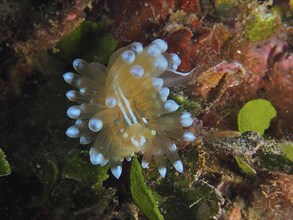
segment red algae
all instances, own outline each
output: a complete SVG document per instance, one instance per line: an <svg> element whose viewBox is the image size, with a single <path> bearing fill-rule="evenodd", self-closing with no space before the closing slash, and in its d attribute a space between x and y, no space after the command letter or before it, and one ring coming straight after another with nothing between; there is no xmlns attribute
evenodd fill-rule
<svg viewBox="0 0 293 220"><path fill-rule="evenodd" d="M168 11L174 6L174 2L165 0L161 1L154 0L148 1L144 1L126 0L117 14L115 18L114 30L113 34L116 39L123 42L129 42L136 41L139 39L143 42L149 37L155 37L151 33L157 32L162 24L166 19L168 15Z"/></svg>

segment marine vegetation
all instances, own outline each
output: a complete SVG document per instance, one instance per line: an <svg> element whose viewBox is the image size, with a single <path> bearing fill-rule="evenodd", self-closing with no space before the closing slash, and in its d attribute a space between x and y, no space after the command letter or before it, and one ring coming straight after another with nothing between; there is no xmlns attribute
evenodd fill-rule
<svg viewBox="0 0 293 220"><path fill-rule="evenodd" d="M176 112L180 106L174 101L168 98L170 91L168 87L168 81L164 84L164 78L171 74L177 74L183 76L191 73L181 73L176 71L181 62L180 58L174 53L165 53L168 47L166 42L161 39L157 39L144 49L141 43L136 42L120 49L112 54L107 68L102 64L94 62L92 64L78 58L73 62L73 66L80 75L69 72L63 75L65 81L79 89L79 91L71 90L66 95L69 100L83 104L70 107L67 111L67 115L72 119L76 119L75 124L67 129L66 134L72 138L79 138L80 145L93 143L89 152L91 164L104 166L109 162L112 173L118 179L122 172L121 162L125 159L130 161L136 152L143 152L142 167L146 168L150 162L154 160L162 177L166 175L166 168L165 155L169 159L178 172L183 173L183 164L179 157L174 140L194 141L195 137L191 132L185 131L182 127L188 127L194 122L191 114L185 111L182 113Z"/></svg>

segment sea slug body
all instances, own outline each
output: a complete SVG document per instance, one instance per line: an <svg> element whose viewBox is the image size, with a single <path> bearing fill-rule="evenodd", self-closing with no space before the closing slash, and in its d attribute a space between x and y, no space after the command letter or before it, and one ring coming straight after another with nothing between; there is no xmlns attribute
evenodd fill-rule
<svg viewBox="0 0 293 220"><path fill-rule="evenodd" d="M183 173L183 165L177 152L177 147L173 140L195 141L195 135L183 129L193 124L193 118L189 112L177 112L179 106L172 100L168 99L170 91L164 84L163 73L170 72L181 76L188 75L175 71L181 62L179 57L175 54L166 54L167 44L163 39L157 39L144 48L141 43L136 42L118 50L111 55L108 67L95 62L89 63L80 59L74 60L73 67L79 74L69 72L62 75L65 81L78 89L69 91L66 95L69 100L80 103L69 108L66 113L71 119L76 119L75 124L67 129L66 135L72 138L79 138L80 144L92 144L89 152L91 164L104 166L109 162L112 173L117 179L121 176L122 170L121 164L124 159L131 160L135 153L143 153L142 167L146 168L150 162L154 160L162 177L166 176L166 165L165 156L169 159L178 172Z"/></svg>

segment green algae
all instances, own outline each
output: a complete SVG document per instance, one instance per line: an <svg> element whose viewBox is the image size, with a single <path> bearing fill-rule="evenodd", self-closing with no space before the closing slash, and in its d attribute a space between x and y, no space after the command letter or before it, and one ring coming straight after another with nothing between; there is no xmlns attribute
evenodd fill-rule
<svg viewBox="0 0 293 220"><path fill-rule="evenodd" d="M243 132L240 137L228 138L222 138L212 139L207 142L207 146L209 146L212 151L226 158L228 155L232 155L236 161L238 166L245 174L254 176L259 169L266 169L272 171L277 171L289 173L292 173L293 169L292 154L292 145L289 143L278 143L274 140L266 139L257 132Z"/></svg>
<svg viewBox="0 0 293 220"><path fill-rule="evenodd" d="M11 170L10 165L6 159L6 156L2 149L0 147L0 177L2 176L6 176L10 174L11 172Z"/></svg>
<svg viewBox="0 0 293 220"><path fill-rule="evenodd" d="M109 175L108 176L107 172L109 168L109 164L103 167L98 166L94 166L89 162L88 151L84 150L80 152L74 152L69 155L66 159L64 166L62 170L62 177L68 178L76 180L81 181L86 185L89 186L98 191L102 189L102 182L107 179L108 179Z"/></svg>
<svg viewBox="0 0 293 220"><path fill-rule="evenodd" d="M110 56L113 51L117 45L117 41L110 35L108 31L99 24L94 22L88 21L84 21L81 25L76 28L73 32L66 36L61 39L58 43L56 47L58 51L55 55L67 62L71 63L74 59L79 58L89 61L95 60L100 63L107 64Z"/></svg>
<svg viewBox="0 0 293 220"><path fill-rule="evenodd" d="M225 15L226 17L228 16L235 17L237 14L239 9L237 7L240 2L239 1L231 0L216 0L215 3L216 13L223 16Z"/></svg>
<svg viewBox="0 0 293 220"><path fill-rule="evenodd" d="M198 179L199 174L204 162L199 157L199 151L200 146L195 147L195 146L190 145L181 152L181 159L184 165L184 171L182 174L177 172L171 163L167 163L167 173L165 178L160 177L157 171L157 167L153 164L149 164L149 168L142 171L146 182L153 190L155 195L159 195L159 199L157 199L160 210L165 219L175 220L180 219L214 219L218 218L221 212L221 206L224 200L219 191L202 179Z"/></svg>
<svg viewBox="0 0 293 220"><path fill-rule="evenodd" d="M264 40L268 38L273 34L277 32L277 31L281 26L281 20L280 15L277 9L275 8L269 9L268 10L266 5L260 5L259 7L255 9L251 12L251 16L248 20L245 26L246 28L246 36L250 42L256 42Z"/></svg>
<svg viewBox="0 0 293 220"><path fill-rule="evenodd" d="M217 138L209 140L206 144L211 147L212 151L216 152L216 153L220 154L224 153L226 156L227 154L241 156L249 155L253 155L257 149L266 145L266 142L264 138L257 132L245 132L240 135L240 136L221 138Z"/></svg>
<svg viewBox="0 0 293 220"><path fill-rule="evenodd" d="M221 211L221 205L223 204L224 200L220 193L212 186L208 184L208 183L201 180L196 182L193 186L193 190L191 190L185 193L186 200L189 205L188 207L193 210L194 213L196 213L196 219L211 219L215 218L219 216Z"/></svg>
<svg viewBox="0 0 293 220"><path fill-rule="evenodd" d="M203 112L203 110L199 102L198 102L191 100L188 99L180 95L175 95L173 94L169 97L172 99L178 104L180 105L180 110L183 111L187 111L191 113L195 116L197 116Z"/></svg>
<svg viewBox="0 0 293 220"><path fill-rule="evenodd" d="M90 21L84 21L77 27L72 32L65 36L63 36L54 49L48 52L41 52L32 56L32 65L35 71L39 72L44 76L59 75L68 65L68 63L72 63L74 59L79 58L83 59L89 62L96 61L100 63L107 64L110 56L113 52L117 45L117 41L109 34L109 30L103 27L101 24Z"/></svg>
<svg viewBox="0 0 293 220"><path fill-rule="evenodd" d="M268 143L266 146L258 150L256 154L259 161L260 166L267 169L271 171L282 171L291 174L293 173L292 149L292 144L290 148L284 147L280 147L279 144L274 143L270 144Z"/></svg>
<svg viewBox="0 0 293 220"><path fill-rule="evenodd" d="M291 142L287 142L283 143L279 143L278 146L281 151L286 157L288 159L292 162L293 162L293 143Z"/></svg>
<svg viewBox="0 0 293 220"><path fill-rule="evenodd" d="M146 216L149 219L155 220L156 219L160 220L164 219L159 210L155 195L153 193L148 187L145 182L144 178L142 174L142 170L141 166L136 157L134 157L132 161L131 171L130 176L131 186L131 194L135 202L135 203Z"/></svg>
<svg viewBox="0 0 293 220"><path fill-rule="evenodd" d="M184 219L188 220L195 219L216 219L220 215L221 211L221 206L224 201L221 195L214 187L210 185L206 182L202 180L198 180L192 184L187 188L168 187L167 184L163 184L160 188L165 187L165 188L161 193L165 201L160 204L163 214L166 219L174 220L179 219Z"/></svg>
<svg viewBox="0 0 293 220"><path fill-rule="evenodd" d="M246 174L250 176L252 176L256 175L256 171L247 163L244 160L244 159L238 156L234 156L235 160L236 161L239 168Z"/></svg>
<svg viewBox="0 0 293 220"><path fill-rule="evenodd" d="M248 131L253 131L258 132L262 135L263 135L265 130L269 127L271 119L275 118L277 113L275 109L271 104L270 102L264 99L256 99L248 102L243 106L238 115L238 128L241 133Z"/></svg>

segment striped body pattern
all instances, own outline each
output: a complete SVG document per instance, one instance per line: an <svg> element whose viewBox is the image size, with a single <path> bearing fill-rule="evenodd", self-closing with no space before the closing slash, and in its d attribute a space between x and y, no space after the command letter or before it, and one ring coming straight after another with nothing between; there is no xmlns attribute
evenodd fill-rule
<svg viewBox="0 0 293 220"><path fill-rule="evenodd" d="M124 159L131 160L135 153L143 153L142 167L147 168L149 163L154 160L161 176L166 177L166 156L178 172L183 173L183 165L177 152L175 140L193 141L195 137L192 133L183 129L193 124L193 118L189 112L176 112L179 107L173 100L168 99L170 91L164 84L164 73L183 74L176 71L181 62L177 54L166 54L167 44L163 39L157 39L144 48L141 43L136 42L118 50L111 55L108 67L96 62L89 63L80 59L74 60L73 67L79 74L69 72L62 75L65 81L78 89L67 92L66 96L69 100L79 103L67 109L67 114L71 119L76 119L75 124L67 129L66 135L72 138L79 138L80 144L92 144L89 152L91 164L105 166L108 162L114 176L118 179L122 172L121 164Z"/></svg>

